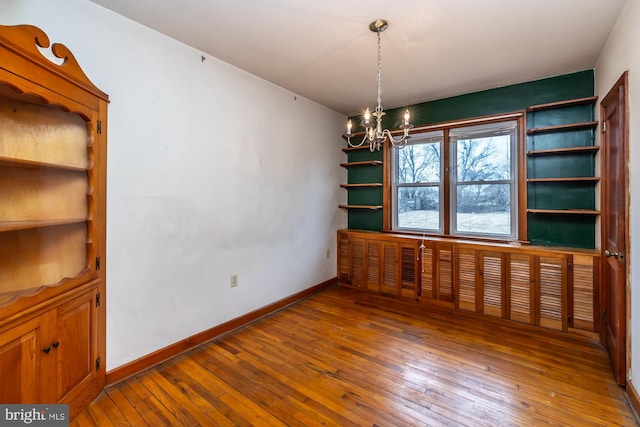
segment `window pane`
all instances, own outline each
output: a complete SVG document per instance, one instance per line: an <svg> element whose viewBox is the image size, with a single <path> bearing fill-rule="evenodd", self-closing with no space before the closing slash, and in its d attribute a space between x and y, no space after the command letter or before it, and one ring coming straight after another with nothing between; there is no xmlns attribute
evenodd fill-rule
<svg viewBox="0 0 640 427"><path fill-rule="evenodd" d="M457 180L461 182L503 180L507 180L511 178L511 137L507 135L473 139L458 140L456 143L457 147Z"/></svg>
<svg viewBox="0 0 640 427"><path fill-rule="evenodd" d="M432 187L399 187L397 196L398 204L398 215L397 224L398 228L423 229L436 230L440 230L440 218L439 214L440 208L440 194L439 187L434 186Z"/></svg>
<svg viewBox="0 0 640 427"><path fill-rule="evenodd" d="M401 149L398 149L398 172L397 183L415 183L440 182L440 143L425 143L417 145L408 145Z"/></svg>
<svg viewBox="0 0 640 427"><path fill-rule="evenodd" d="M456 193L456 231L473 233L511 235L511 193L510 184L475 184L473 185L458 185Z"/></svg>

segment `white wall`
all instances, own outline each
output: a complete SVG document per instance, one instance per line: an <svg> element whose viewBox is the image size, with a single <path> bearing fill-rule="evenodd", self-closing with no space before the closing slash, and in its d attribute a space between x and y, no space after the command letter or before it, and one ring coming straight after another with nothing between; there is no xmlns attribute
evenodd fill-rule
<svg viewBox="0 0 640 427"><path fill-rule="evenodd" d="M107 369L112 369L158 349L336 276L336 229L346 227L346 214L336 207L347 198L339 184L347 178L339 163L344 160L340 135L346 117L84 0L1 0L0 25L31 24L42 28L53 42L66 43L92 81L110 96L108 137L107 270ZM239 274L239 286L230 289L230 274Z"/></svg>
<svg viewBox="0 0 640 427"><path fill-rule="evenodd" d="M640 51L636 41L640 39L640 0L628 0L624 10L601 55L596 66L596 93L602 99L625 71L629 69L629 148L630 156L629 160L630 182L630 235L631 247L627 249L630 268L631 308L631 321L629 327L631 351L631 379L637 391L640 382L640 328L632 325L640 325L640 256L635 256L640 250L640 215L640 169L634 166L640 164L639 136L640 132L640 118L637 113L640 109L640 81L638 77L640 73Z"/></svg>

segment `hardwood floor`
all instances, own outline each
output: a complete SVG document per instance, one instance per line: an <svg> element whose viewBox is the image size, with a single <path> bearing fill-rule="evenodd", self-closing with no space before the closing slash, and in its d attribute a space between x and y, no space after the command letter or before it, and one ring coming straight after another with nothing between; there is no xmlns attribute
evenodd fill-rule
<svg viewBox="0 0 640 427"><path fill-rule="evenodd" d="M115 385L108 389L72 422L71 426L211 426L216 425L321 426L397 426L414 425L445 426L636 426L622 390L615 383L606 354L594 337L540 330L535 328L420 303L334 287Z"/></svg>

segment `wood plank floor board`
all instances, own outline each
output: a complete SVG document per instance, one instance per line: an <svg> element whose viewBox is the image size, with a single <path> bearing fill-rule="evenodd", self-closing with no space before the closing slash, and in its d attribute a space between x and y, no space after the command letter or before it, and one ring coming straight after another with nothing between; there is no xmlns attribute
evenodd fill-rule
<svg viewBox="0 0 640 427"><path fill-rule="evenodd" d="M107 395L102 394L101 405L91 405L87 408L87 412L90 419L93 423L93 425L99 426L112 427L114 426L106 412L105 408L107 408L109 404L109 399Z"/></svg>
<svg viewBox="0 0 640 427"><path fill-rule="evenodd" d="M132 422L129 424L134 425L164 425L164 420L157 416L154 410L147 405L147 402L142 399L133 389L130 382L123 382L114 387L111 387L105 391L107 395L111 396L111 391L114 390L122 395L123 400L113 400L124 414L133 411L139 414L142 421ZM129 417L134 418L133 414ZM128 406L129 410L126 409Z"/></svg>
<svg viewBox="0 0 640 427"><path fill-rule="evenodd" d="M636 426L636 422L625 400L624 390L615 384L606 353L593 334L564 333L450 309L445 306L334 287L183 354L111 387L73 421L72 426L132 425L167 426L426 426Z"/></svg>
<svg viewBox="0 0 640 427"><path fill-rule="evenodd" d="M215 362L224 362L223 358L215 357L217 353L216 346L210 346L207 350L209 354L214 357L207 360L207 368L219 372L222 378L235 384L236 387L240 387L239 390L251 396L252 399L259 399L253 395L255 385L258 381L253 375L237 365L233 367L222 365L216 365ZM294 396L301 401L307 401L312 398L321 403L334 414L338 414L341 410L343 405L343 391L337 395L333 393L326 394L324 388L308 387L300 389L290 389L289 396ZM358 424L364 421L358 417L357 412L347 412L347 418ZM308 383L308 380L302 379L302 384ZM280 386L287 383L274 383Z"/></svg>
<svg viewBox="0 0 640 427"><path fill-rule="evenodd" d="M144 425L145 423L144 418L138 412L137 406L128 400L119 387L111 387L105 391L106 395L112 400L115 405L121 412L125 418L127 423L131 425Z"/></svg>

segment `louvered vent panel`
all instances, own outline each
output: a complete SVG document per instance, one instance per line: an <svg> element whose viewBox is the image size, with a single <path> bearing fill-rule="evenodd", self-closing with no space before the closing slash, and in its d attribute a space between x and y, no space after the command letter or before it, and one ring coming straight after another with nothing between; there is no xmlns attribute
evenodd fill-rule
<svg viewBox="0 0 640 427"><path fill-rule="evenodd" d="M338 256L339 264L339 280L343 282L349 282L349 239L348 234L342 232L338 234L339 238L339 252Z"/></svg>
<svg viewBox="0 0 640 427"><path fill-rule="evenodd" d="M364 241L354 239L351 244L352 258L351 275L352 281L352 285L357 286L362 286L364 279Z"/></svg>
<svg viewBox="0 0 640 427"><path fill-rule="evenodd" d="M367 244L367 289L378 291L380 290L380 242L376 241L368 241Z"/></svg>
<svg viewBox="0 0 640 427"><path fill-rule="evenodd" d="M433 298L433 250L429 248L422 249L421 264L421 297Z"/></svg>
<svg viewBox="0 0 640 427"><path fill-rule="evenodd" d="M453 264L452 249L440 249L439 252L439 299L447 301L453 301Z"/></svg>
<svg viewBox="0 0 640 427"><path fill-rule="evenodd" d="M484 314L500 317L502 316L502 295L502 259L500 256L486 255L483 258L483 281L484 293L483 297L484 307Z"/></svg>
<svg viewBox="0 0 640 427"><path fill-rule="evenodd" d="M540 325L549 328L562 330L562 305L563 265L564 259L558 258L540 257Z"/></svg>
<svg viewBox="0 0 640 427"><path fill-rule="evenodd" d="M401 283L402 295L405 296L411 297L415 296L415 286L416 274L415 267L416 249L412 247L401 247Z"/></svg>
<svg viewBox="0 0 640 427"><path fill-rule="evenodd" d="M508 285L510 290L510 319L521 322L528 323L532 323L531 310L531 263L528 257L519 258L513 254L509 261L509 281Z"/></svg>
<svg viewBox="0 0 640 427"><path fill-rule="evenodd" d="M458 300L459 308L464 310L475 311L476 309L476 256L475 251L466 252L462 250L458 252L458 275L459 285Z"/></svg>
<svg viewBox="0 0 640 427"><path fill-rule="evenodd" d="M583 330L593 331L594 320L593 297L593 282L594 278L593 259L590 257L586 257L585 264L578 264L580 256L574 257L573 282L573 305L574 327Z"/></svg>
<svg viewBox="0 0 640 427"><path fill-rule="evenodd" d="M397 289L397 272L396 268L397 264L397 253L395 244L383 244L383 273L382 292L396 293Z"/></svg>

